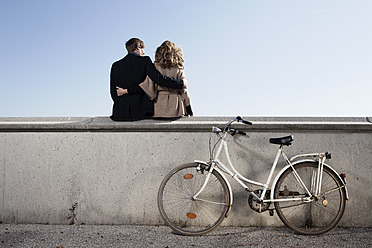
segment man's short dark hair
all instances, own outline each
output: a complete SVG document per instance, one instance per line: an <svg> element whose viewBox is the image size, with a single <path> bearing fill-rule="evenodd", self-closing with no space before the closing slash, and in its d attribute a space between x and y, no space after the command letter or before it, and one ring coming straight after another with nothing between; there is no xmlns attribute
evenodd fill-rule
<svg viewBox="0 0 372 248"><path fill-rule="evenodd" d="M145 48L144 42L141 40L137 38L131 38L131 39L127 41L125 45L128 52L133 52L138 48L136 47L141 48Z"/></svg>

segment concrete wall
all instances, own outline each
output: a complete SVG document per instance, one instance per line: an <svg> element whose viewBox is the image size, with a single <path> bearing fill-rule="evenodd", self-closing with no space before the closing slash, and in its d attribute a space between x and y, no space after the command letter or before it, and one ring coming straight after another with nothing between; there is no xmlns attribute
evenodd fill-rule
<svg viewBox="0 0 372 248"><path fill-rule="evenodd" d="M163 224L156 205L157 191L161 180L168 171L177 165L193 161L194 159L209 160L208 139L215 136L210 131L212 125L222 127L231 117L202 117L187 118L174 121L145 120L136 122L113 122L104 116L95 118L0 118L0 222L5 223L96 224ZM272 118L244 117L253 122L253 126L237 125L238 129L246 131L249 135L236 138L229 137L231 158L237 169L249 178L265 181L277 149L276 145L269 144L268 138L292 134L295 138L294 144L285 150L288 157L298 153L330 151L333 158L327 162L340 173L347 173L349 197L345 214L340 225L361 227L372 226L372 176L371 172L372 150L372 123L366 118ZM282 225L276 214L271 218L267 212L259 214L251 210L247 203L247 193L236 183L231 180L234 191L234 203L230 216L223 224L228 225L253 226ZM281 161L279 169L285 164Z"/></svg>

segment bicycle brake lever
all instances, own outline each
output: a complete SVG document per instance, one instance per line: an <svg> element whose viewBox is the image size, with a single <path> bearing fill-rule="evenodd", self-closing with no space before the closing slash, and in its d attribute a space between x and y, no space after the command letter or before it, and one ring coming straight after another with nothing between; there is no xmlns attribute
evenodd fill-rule
<svg viewBox="0 0 372 248"><path fill-rule="evenodd" d="M236 130L234 129L230 129L229 132L233 137L236 133Z"/></svg>

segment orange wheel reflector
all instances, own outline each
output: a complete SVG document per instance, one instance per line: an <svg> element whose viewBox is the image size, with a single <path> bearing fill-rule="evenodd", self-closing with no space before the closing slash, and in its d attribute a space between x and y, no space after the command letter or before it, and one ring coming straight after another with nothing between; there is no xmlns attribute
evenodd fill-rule
<svg viewBox="0 0 372 248"><path fill-rule="evenodd" d="M184 177L184 179L192 179L193 177L193 175L191 174L185 174Z"/></svg>
<svg viewBox="0 0 372 248"><path fill-rule="evenodd" d="M195 219L196 218L196 214L192 213L187 213L187 217L191 219Z"/></svg>

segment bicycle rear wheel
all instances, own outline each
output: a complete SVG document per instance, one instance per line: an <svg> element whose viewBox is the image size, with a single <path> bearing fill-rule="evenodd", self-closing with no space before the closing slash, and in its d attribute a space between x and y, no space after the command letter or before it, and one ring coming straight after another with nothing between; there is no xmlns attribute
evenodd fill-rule
<svg viewBox="0 0 372 248"><path fill-rule="evenodd" d="M321 184L321 193L317 200L314 196L311 202L297 201L293 201L275 202L275 208L280 218L284 224L299 234L312 235L318 235L326 232L335 227L342 217L345 209L346 199L346 190L342 187L343 183L335 172L325 166L323 168L323 176ZM276 185L274 195L274 199L286 199L308 197L308 195L295 177L293 169L289 167L280 177ZM318 169L318 162L304 162L293 166L311 194L314 194L316 177Z"/></svg>
<svg viewBox="0 0 372 248"><path fill-rule="evenodd" d="M211 175L208 182L204 189L195 201L192 198L201 188L204 183L209 172L196 169L198 165L194 163L190 163L179 166L166 175L161 184L158 193L158 205L160 213L163 218L168 225L179 234L192 236L205 234L213 230L223 221L229 210L230 206L230 193L227 184L221 175L214 169Z"/></svg>

